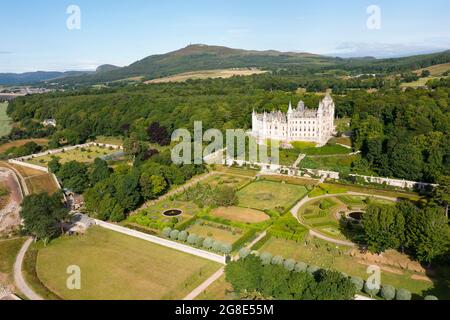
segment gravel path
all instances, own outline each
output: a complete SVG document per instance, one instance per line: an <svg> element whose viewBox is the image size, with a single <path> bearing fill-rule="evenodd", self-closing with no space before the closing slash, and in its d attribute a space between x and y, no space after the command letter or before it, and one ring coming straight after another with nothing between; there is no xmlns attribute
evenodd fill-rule
<svg viewBox="0 0 450 320"><path fill-rule="evenodd" d="M43 298L33 291L33 289L29 287L25 280L23 276L22 270L23 260L26 252L34 240L30 237L24 244L18 254L14 266L14 277L15 283L20 292L21 292L30 300L44 300Z"/></svg>

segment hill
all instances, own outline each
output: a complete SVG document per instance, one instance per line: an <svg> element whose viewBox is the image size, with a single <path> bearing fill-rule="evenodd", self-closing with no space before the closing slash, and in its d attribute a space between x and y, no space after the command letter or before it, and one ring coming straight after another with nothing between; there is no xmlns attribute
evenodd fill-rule
<svg viewBox="0 0 450 320"><path fill-rule="evenodd" d="M82 74L86 74L91 73L86 71L78 71L58 72L36 71L38 72L16 73L0 73L0 85L19 85L30 84L39 82L53 80L68 77L78 76Z"/></svg>
<svg viewBox="0 0 450 320"><path fill-rule="evenodd" d="M278 69L293 66L308 68L312 66L331 66L339 60L337 58L327 57L307 53L285 52L281 52L272 50L266 51L260 51L236 49L218 46L212 46L198 44L194 45L190 45L182 49L164 54L150 56L136 62L126 67L116 69L104 72L63 79L59 83L67 84L88 83L92 84L96 83L113 81L142 76L149 80L160 78L187 72L221 69L244 68Z"/></svg>

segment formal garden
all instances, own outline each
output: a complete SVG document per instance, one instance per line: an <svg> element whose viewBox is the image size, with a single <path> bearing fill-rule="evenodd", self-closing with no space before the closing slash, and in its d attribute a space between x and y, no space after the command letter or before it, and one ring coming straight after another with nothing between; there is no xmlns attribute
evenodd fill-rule
<svg viewBox="0 0 450 320"><path fill-rule="evenodd" d="M38 157L33 158L26 161L28 163L40 166L47 167L49 162L51 162L54 158L58 158L60 163L63 164L68 162L75 161L88 164L93 162L97 158L106 158L110 155L114 154L118 152L118 150L109 147L97 146L88 146L84 147L79 147L74 149L62 151L58 153L45 155Z"/></svg>

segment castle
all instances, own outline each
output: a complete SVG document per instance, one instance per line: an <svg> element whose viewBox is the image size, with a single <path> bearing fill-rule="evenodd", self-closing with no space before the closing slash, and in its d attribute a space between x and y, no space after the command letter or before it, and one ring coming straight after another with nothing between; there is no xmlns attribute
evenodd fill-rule
<svg viewBox="0 0 450 320"><path fill-rule="evenodd" d="M317 110L313 109L308 109L305 105L303 101L299 102L297 107L294 111L290 102L287 114L280 111L276 111L269 113L258 114L254 111L252 115L252 130L251 135L259 140L263 140L267 139L278 140L284 143L288 143L296 141L314 142L321 146L326 144L331 137L335 130L334 122L335 114L335 105L332 98L328 95L321 101Z"/></svg>

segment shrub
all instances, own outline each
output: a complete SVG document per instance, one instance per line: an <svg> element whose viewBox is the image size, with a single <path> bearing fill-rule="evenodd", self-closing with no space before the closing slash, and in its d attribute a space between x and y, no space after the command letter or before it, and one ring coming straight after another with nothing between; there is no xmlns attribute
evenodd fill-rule
<svg viewBox="0 0 450 320"><path fill-rule="evenodd" d="M292 259L289 259L284 261L284 265L285 269L289 271L293 271L296 265L296 261Z"/></svg>
<svg viewBox="0 0 450 320"><path fill-rule="evenodd" d="M240 248L246 243L248 242L255 237L256 231L255 229L251 229L240 238L235 242L234 242L232 246L232 250L236 250Z"/></svg>
<svg viewBox="0 0 450 320"><path fill-rule="evenodd" d="M222 244L221 251L222 253L226 254L230 254L232 251L232 245L228 244Z"/></svg>
<svg viewBox="0 0 450 320"><path fill-rule="evenodd" d="M184 242L186 242L189 235L188 234L186 231L181 231L178 236L178 240Z"/></svg>
<svg viewBox="0 0 450 320"><path fill-rule="evenodd" d="M206 249L211 249L214 243L214 240L211 238L206 238L203 243L203 247Z"/></svg>
<svg viewBox="0 0 450 320"><path fill-rule="evenodd" d="M198 236L194 234L190 234L187 239L188 244L193 245L195 245L197 243L198 237Z"/></svg>
<svg viewBox="0 0 450 320"><path fill-rule="evenodd" d="M170 232L171 234L172 229L168 227L167 227L163 229L162 234L164 237L169 238L170 236Z"/></svg>
<svg viewBox="0 0 450 320"><path fill-rule="evenodd" d="M364 280L358 277L351 277L350 280L355 287L358 292L362 291L364 287Z"/></svg>
<svg viewBox="0 0 450 320"><path fill-rule="evenodd" d="M247 248L243 248L241 249L240 249L239 253L239 257L242 259L244 259L250 255L251 251Z"/></svg>
<svg viewBox="0 0 450 320"><path fill-rule="evenodd" d="M396 300L402 301L411 300L412 298L412 296L411 292L405 289L399 289L398 291L397 289Z"/></svg>
<svg viewBox="0 0 450 320"><path fill-rule="evenodd" d="M396 291L394 287L390 285L383 285L381 291L381 297L385 299L386 300L392 300L394 299L396 295Z"/></svg>
<svg viewBox="0 0 450 320"><path fill-rule="evenodd" d="M179 231L177 230L172 230L170 233L170 237L172 240L176 240L178 239Z"/></svg>
<svg viewBox="0 0 450 320"><path fill-rule="evenodd" d="M275 256L274 258L273 256L271 263L274 265L283 265L284 259L283 257L279 256Z"/></svg>
<svg viewBox="0 0 450 320"><path fill-rule="evenodd" d="M308 267L308 265L306 263L302 262L297 262L294 268L295 272L306 272Z"/></svg>
<svg viewBox="0 0 450 320"><path fill-rule="evenodd" d="M373 288L367 281L364 285L364 292L371 296L372 297L376 296L379 293L380 289L381 288Z"/></svg>
<svg viewBox="0 0 450 320"><path fill-rule="evenodd" d="M433 301L439 300L436 296L430 295L426 295L428 296L425 296L424 300L426 300L430 301L435 300Z"/></svg>
<svg viewBox="0 0 450 320"><path fill-rule="evenodd" d="M312 275L313 275L322 268L319 267L314 265L311 265L307 267L307 272Z"/></svg>
<svg viewBox="0 0 450 320"><path fill-rule="evenodd" d="M260 258L263 265L269 265L271 263L273 256L271 253L265 252L261 254Z"/></svg>
<svg viewBox="0 0 450 320"><path fill-rule="evenodd" d="M217 252L221 252L222 247L222 243L218 241L214 241L212 247L213 251Z"/></svg>
<svg viewBox="0 0 450 320"><path fill-rule="evenodd" d="M205 239L202 237L198 237L195 243L196 246L198 247L202 247L204 243Z"/></svg>

